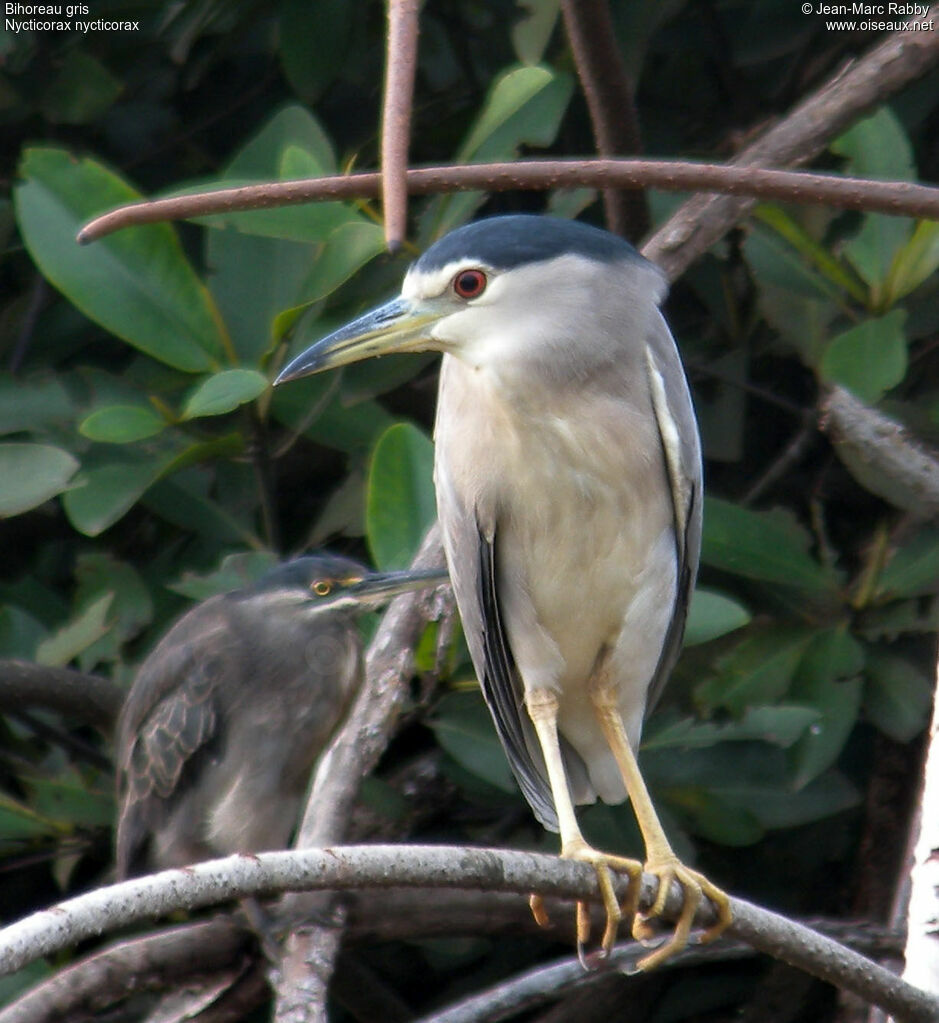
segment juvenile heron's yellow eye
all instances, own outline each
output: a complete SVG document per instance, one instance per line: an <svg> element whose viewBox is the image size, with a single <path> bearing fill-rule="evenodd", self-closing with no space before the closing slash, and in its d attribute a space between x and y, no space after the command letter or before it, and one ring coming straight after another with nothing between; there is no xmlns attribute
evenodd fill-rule
<svg viewBox="0 0 939 1023"><path fill-rule="evenodd" d="M317 595L322 597L327 596L331 592L332 586L331 582L324 580L317 580L312 585L312 589Z"/></svg>

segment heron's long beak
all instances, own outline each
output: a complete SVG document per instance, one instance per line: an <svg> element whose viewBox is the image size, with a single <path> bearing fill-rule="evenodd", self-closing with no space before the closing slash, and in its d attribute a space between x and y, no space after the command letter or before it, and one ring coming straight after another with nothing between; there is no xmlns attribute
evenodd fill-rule
<svg viewBox="0 0 939 1023"><path fill-rule="evenodd" d="M407 570L383 573L371 573L360 581L345 586L345 594L364 604L378 607L404 592L434 587L447 581L449 577L445 568L422 571Z"/></svg>
<svg viewBox="0 0 939 1023"><path fill-rule="evenodd" d="M315 343L289 363L275 381L275 385L327 369L359 361L372 356L402 352L425 350L428 340L427 327L441 317L440 313L398 297L367 313Z"/></svg>

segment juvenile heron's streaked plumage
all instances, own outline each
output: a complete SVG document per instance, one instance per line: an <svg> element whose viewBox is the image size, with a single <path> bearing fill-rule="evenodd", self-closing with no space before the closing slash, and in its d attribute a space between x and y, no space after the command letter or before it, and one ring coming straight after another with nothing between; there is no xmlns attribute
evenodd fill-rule
<svg viewBox="0 0 939 1023"><path fill-rule="evenodd" d="M342 718L362 677L362 644L355 620L361 612L379 607L398 593L444 581L441 573L372 573L355 560L321 553L281 564L250 587L210 598L183 615L140 667L119 718L117 740L119 818L115 853L119 878L146 869L179 866L225 854L284 848L295 825L312 766Z"/></svg>
<svg viewBox="0 0 939 1023"><path fill-rule="evenodd" d="M670 945L648 960L655 964L683 944L702 890L719 902L723 927L728 918L726 897L674 857L645 791L634 758L644 715L657 697L679 652L700 550L702 462L692 404L677 350L659 307L667 289L661 273L621 239L597 228L547 217L511 216L481 221L456 230L428 249L407 271L400 297L322 340L287 366L281 380L389 351L443 351L435 435L435 482L445 550L470 652L514 774L539 820L562 835L562 853L595 864L609 917L603 946L611 945L618 913L609 878L610 867L636 875L638 864L592 850L580 834L571 803L632 799L647 845L647 866L666 881L677 875L686 889L686 910Z"/></svg>

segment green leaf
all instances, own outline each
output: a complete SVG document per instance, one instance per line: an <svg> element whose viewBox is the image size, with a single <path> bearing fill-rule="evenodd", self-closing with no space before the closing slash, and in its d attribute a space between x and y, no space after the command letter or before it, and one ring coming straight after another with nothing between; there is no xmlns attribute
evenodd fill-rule
<svg viewBox="0 0 939 1023"><path fill-rule="evenodd" d="M905 659L880 650L869 650L867 657L867 684L864 694L864 709L868 718L878 729L899 742L908 742L922 731L927 725L933 697L933 686L930 680Z"/></svg>
<svg viewBox="0 0 939 1023"><path fill-rule="evenodd" d="M509 767L504 751L496 733L489 713L478 689L471 692L446 694L439 702L429 723L440 746L466 770L504 792L516 793L517 785Z"/></svg>
<svg viewBox="0 0 939 1023"><path fill-rule="evenodd" d="M775 232L796 251L805 262L812 265L835 286L843 290L859 303L865 304L867 300L867 292L853 275L846 270L841 264L825 247L820 244L796 221L779 206L761 204L754 211L754 217Z"/></svg>
<svg viewBox="0 0 939 1023"><path fill-rule="evenodd" d="M939 267L939 221L920 221L909 241L897 251L889 272L885 290L885 304L889 307L914 290L931 276Z"/></svg>
<svg viewBox="0 0 939 1023"><path fill-rule="evenodd" d="M74 414L74 406L72 400L59 377L25 379L4 375L0 379L0 434L16 433L45 428L50 425L69 422Z"/></svg>
<svg viewBox="0 0 939 1023"><path fill-rule="evenodd" d="M662 726L653 724L643 737L642 750L706 748L721 742L759 740L784 748L792 746L819 718L819 711L809 707L782 704L771 706L756 706L747 708L741 720L721 723L700 722L688 717L672 721ZM651 720L657 723L658 715Z"/></svg>
<svg viewBox="0 0 939 1023"><path fill-rule="evenodd" d="M248 366L257 366L274 344L274 320L284 309L298 305L306 298L305 284L317 250L313 245L255 234L247 234L231 227L206 232L206 262L212 269L209 284L213 297L230 328L232 343L239 359Z"/></svg>
<svg viewBox="0 0 939 1023"><path fill-rule="evenodd" d="M38 645L47 636L47 630L39 620L22 608L14 605L0 606L0 656L11 658L33 659Z"/></svg>
<svg viewBox="0 0 939 1023"><path fill-rule="evenodd" d="M94 441L121 444L135 442L155 435L163 430L167 425L164 419L153 410L143 406L116 405L99 409L87 416L79 425L79 432L84 436Z"/></svg>
<svg viewBox="0 0 939 1023"><path fill-rule="evenodd" d="M515 53L523 64L532 65L541 61L558 19L560 8L560 0L517 0L517 7L527 13L515 21L509 31Z"/></svg>
<svg viewBox="0 0 939 1023"><path fill-rule="evenodd" d="M407 423L399 423L390 427L379 440L372 455L367 485L366 524L368 544L375 564L382 570L401 569L409 566L436 514L433 480L433 443L416 427Z"/></svg>
<svg viewBox="0 0 939 1023"><path fill-rule="evenodd" d="M166 460L148 460L136 462L125 461L96 464L82 471L74 487L63 496L63 506L73 527L87 536L97 536L121 518L164 471Z"/></svg>
<svg viewBox="0 0 939 1023"><path fill-rule="evenodd" d="M506 70L495 79L478 117L470 129L455 158L456 162L481 162L513 159L522 144L545 147L553 142L572 94L573 82L569 75L557 73L543 66L516 66ZM484 192L470 192L432 200L422 221L421 241L426 244L467 220L482 200Z"/></svg>
<svg viewBox="0 0 939 1023"><path fill-rule="evenodd" d="M108 615L115 593L107 592L87 607L81 614L40 643L36 653L36 662L48 666L64 666L107 633L109 626L107 622Z"/></svg>
<svg viewBox="0 0 939 1023"><path fill-rule="evenodd" d="M336 159L331 142L319 123L308 110L296 103L280 109L239 151L226 168L222 179L200 182L198 186L177 190L171 194L188 194L221 188L229 188L281 179L284 173L294 174L301 161L298 154L303 153L301 177L317 177L337 173ZM314 202L268 209L227 213L195 218L196 222L212 227L233 227L246 234L262 235L305 243L325 241L337 227L350 222L367 222L365 217L351 204L336 202Z"/></svg>
<svg viewBox="0 0 939 1023"><path fill-rule="evenodd" d="M0 518L14 516L30 510L66 490L70 485L79 463L71 454L59 448L48 445L21 443L0 443Z"/></svg>
<svg viewBox="0 0 939 1023"><path fill-rule="evenodd" d="M864 667L865 659L863 647L842 627L821 632L813 638L800 665L790 692L790 699L819 711L820 718L800 739L790 752L795 784L800 789L819 776L837 760L857 720L861 704L862 684L858 676Z"/></svg>
<svg viewBox="0 0 939 1023"><path fill-rule="evenodd" d="M40 105L45 116L54 123L69 124L88 124L101 116L116 99L123 89L121 80L113 76L101 62L81 49L71 49L67 53L57 74L44 93Z"/></svg>
<svg viewBox="0 0 939 1023"><path fill-rule="evenodd" d="M218 568L203 575L190 571L185 572L180 580L172 584L168 584L168 588L194 600L202 601L221 593L225 593L248 586L276 566L278 562L277 556L271 551L253 551L228 555L223 558Z"/></svg>
<svg viewBox="0 0 939 1023"><path fill-rule="evenodd" d="M182 412L182 419L190 419L225 414L259 397L268 388L268 379L259 371L248 369L232 369L217 373L201 383L189 397Z"/></svg>
<svg viewBox="0 0 939 1023"><path fill-rule="evenodd" d="M184 255L176 235L167 223L129 228L82 248L75 242L77 232L93 215L142 197L114 173L90 159L78 159L62 149L27 148L19 169L23 182L14 189L17 218L26 247L45 276L85 315L148 355L185 372L204 372L214 369L224 357L227 339L211 299Z"/></svg>
<svg viewBox="0 0 939 1023"><path fill-rule="evenodd" d="M738 602L721 594L703 589L697 588L692 595L685 632L684 645L691 646L704 643L742 627L752 620L749 612Z"/></svg>
<svg viewBox="0 0 939 1023"><path fill-rule="evenodd" d="M307 151L320 168L319 174L334 175L338 170L333 144L319 121L308 108L299 103L288 103L275 112L264 124L237 152L225 169L225 177L263 180L277 177L284 152L291 146Z"/></svg>
<svg viewBox="0 0 939 1023"><path fill-rule="evenodd" d="M655 751L642 758L643 773L651 789L660 797L671 799L673 790L682 793L691 788L701 789L740 811L747 811L766 829L786 828L817 820L856 805L858 801L857 791L837 772L831 771L799 791L792 788L785 750L759 742L724 743L709 749L690 749L678 757L670 750Z"/></svg>
<svg viewBox="0 0 939 1023"><path fill-rule="evenodd" d="M95 791L84 784L77 770L73 766L63 774L54 778L31 777L26 779L26 787L29 793L31 806L44 817L66 827L106 827L113 824L115 810L114 799L109 791Z"/></svg>
<svg viewBox="0 0 939 1023"><path fill-rule="evenodd" d="M744 256L760 286L770 285L781 289L790 294L818 302L828 302L837 304L843 301L839 284L834 283L806 261L805 257L775 231L756 222L744 240Z"/></svg>
<svg viewBox="0 0 939 1023"><path fill-rule="evenodd" d="M794 626L775 626L752 630L731 650L716 660L717 675L698 685L695 690L695 697L700 706L709 712L723 707L735 714L741 714L750 706L766 704L777 700L788 692L794 673L813 634L810 629Z"/></svg>
<svg viewBox="0 0 939 1023"><path fill-rule="evenodd" d="M329 295L384 249L384 235L381 227L365 219L341 225L332 232L315 263L304 289L306 302L316 301Z"/></svg>
<svg viewBox="0 0 939 1023"><path fill-rule="evenodd" d="M114 599L109 616L113 620L117 641L124 642L135 637L152 621L154 609L150 592L137 570L128 562L119 560L109 553L89 553L79 555L75 571L77 586L74 599L77 608L84 609L94 603L104 594L112 594Z"/></svg>
<svg viewBox="0 0 939 1023"><path fill-rule="evenodd" d="M300 430L314 441L338 450L357 454L372 448L381 434L394 423L394 419L376 402L362 402L347 406L334 392L335 382L327 374L298 380L289 386L275 389L271 405L271 412L277 420L296 430ZM318 410L311 423L310 418L311 410Z"/></svg>
<svg viewBox="0 0 939 1023"><path fill-rule="evenodd" d="M888 107L883 106L872 116L856 123L830 146L833 151L848 158L846 172L859 177L892 180L911 180L917 177L911 147L902 126ZM913 223L910 219L879 214L865 214L859 231L843 248L844 255L868 284L876 288L883 285L897 253L906 243L912 231Z"/></svg>
<svg viewBox="0 0 939 1023"><path fill-rule="evenodd" d="M863 401L872 403L903 380L907 369L907 347L904 329L906 314L904 310L896 309L882 317L867 320L832 339L823 353L820 368L821 376L827 381L843 385Z"/></svg>
<svg viewBox="0 0 939 1023"><path fill-rule="evenodd" d="M708 840L732 847L742 847L753 844L763 837L765 830L753 813L724 799L719 795L695 785L678 786L668 788L666 795L670 809L680 816L688 829Z"/></svg>
<svg viewBox="0 0 939 1023"><path fill-rule="evenodd" d="M939 592L939 530L932 528L924 528L909 541L893 553L877 580L876 595L880 600L901 597L914 597Z"/></svg>
<svg viewBox="0 0 939 1023"><path fill-rule="evenodd" d="M810 541L809 536L794 519L775 512L756 512L717 498L705 498L701 559L705 564L744 577L829 595L836 582L829 573L809 556L806 549Z"/></svg>

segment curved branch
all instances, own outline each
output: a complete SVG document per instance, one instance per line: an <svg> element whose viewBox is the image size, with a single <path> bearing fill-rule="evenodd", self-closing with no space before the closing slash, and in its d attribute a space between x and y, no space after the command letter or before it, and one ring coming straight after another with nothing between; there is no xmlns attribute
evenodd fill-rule
<svg viewBox="0 0 939 1023"><path fill-rule="evenodd" d="M777 124L740 153L732 162L738 166L797 166L810 160L861 116L925 72L939 57L939 32L902 31L890 35L863 57L842 68L818 90L799 104ZM643 246L644 254L663 268L670 279L676 279L693 262L742 219L752 204L752 199L697 194L683 204ZM933 5L924 19L939 18L939 5Z"/></svg>
<svg viewBox="0 0 939 1023"><path fill-rule="evenodd" d="M653 187L668 191L697 190L939 220L939 188L907 182L876 181L826 174L678 161L626 159L593 160L537 160L414 169L407 171L407 190L413 195L482 189L491 191L542 190L583 186L599 188L636 188ZM87 243L129 226L316 201L379 197L382 177L375 171L305 180L261 184L129 204L93 219L77 234L79 243ZM660 261L652 241L645 249Z"/></svg>
<svg viewBox="0 0 939 1023"><path fill-rule="evenodd" d="M194 976L210 977L215 972L228 971L236 958L244 954L255 937L235 915L221 913L210 920L170 927L145 937L125 939L96 952L43 981L0 1010L0 1023L52 1023L112 1007L137 990L170 990ZM575 942L573 904L567 900L552 900L547 907L555 925L548 933L536 926L526 901L511 893L438 891L432 899L421 889L374 890L348 896L349 911L344 941L354 944L443 936L536 935L551 941ZM802 922L872 958L897 957L902 953L902 935L871 924L819 918ZM707 955L724 959L738 955L736 944L724 939L718 945L691 948L673 961L675 965L686 965L692 957ZM524 974L503 983L509 999L524 984ZM614 963L638 947L626 942L616 948ZM592 978L603 974L585 974L578 960L574 976ZM595 905L595 926L602 926L602 911ZM643 949L634 952L634 958L648 951Z"/></svg>
<svg viewBox="0 0 939 1023"><path fill-rule="evenodd" d="M110 680L63 667L52 667L16 659L1 659L0 664L0 711L15 711L33 707L61 712L108 731L116 719L124 698L124 691Z"/></svg>
<svg viewBox="0 0 939 1023"><path fill-rule="evenodd" d="M193 909L235 897L270 895L274 891L406 887L453 888L526 893L535 890L551 895L580 899L596 898L596 877L588 865L536 853L440 846L377 846L342 847L236 856L136 879L93 891L21 920L0 932L0 972L9 973L38 958L60 950L99 933L179 909ZM856 994L910 1023L935 1023L939 1018L939 1001L854 952L801 925L745 901L734 898L732 934L759 949ZM643 875L641 906L647 909L655 897L656 878ZM665 916L672 917L680 910L683 895L676 883L669 894ZM704 925L710 916L710 907L697 918Z"/></svg>

